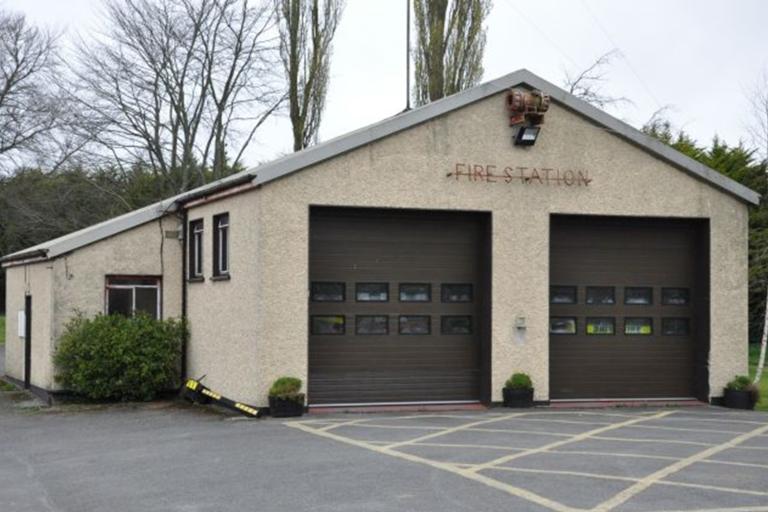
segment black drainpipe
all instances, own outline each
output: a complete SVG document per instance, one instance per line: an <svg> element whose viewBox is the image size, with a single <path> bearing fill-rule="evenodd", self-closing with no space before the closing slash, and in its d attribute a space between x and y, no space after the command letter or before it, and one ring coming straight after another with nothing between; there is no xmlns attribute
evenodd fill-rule
<svg viewBox="0 0 768 512"><path fill-rule="evenodd" d="M187 378L187 352L189 333L188 335L187 314L187 267L188 263L187 258L187 237L188 215L187 209L183 207L182 221L183 225L181 230L182 234L182 273L181 280L182 284L181 307L181 312L182 322L184 329L184 335L182 340L181 355L181 385L183 386Z"/></svg>

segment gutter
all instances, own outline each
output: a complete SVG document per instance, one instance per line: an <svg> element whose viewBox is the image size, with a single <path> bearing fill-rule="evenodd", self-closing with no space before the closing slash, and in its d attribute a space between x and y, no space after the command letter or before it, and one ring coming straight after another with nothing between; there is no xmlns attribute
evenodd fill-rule
<svg viewBox="0 0 768 512"><path fill-rule="evenodd" d="M0 262L4 268L38 262L46 260L48 252L46 249L40 249L34 251L18 253L18 254L11 255L0 258Z"/></svg>
<svg viewBox="0 0 768 512"><path fill-rule="evenodd" d="M188 335L187 312L187 263L188 265L187 249L188 211L183 208L182 215L182 250L181 281L182 288L181 291L181 318L184 329L184 334L182 339L181 358L180 381L182 385L187 379L187 356L189 333Z"/></svg>

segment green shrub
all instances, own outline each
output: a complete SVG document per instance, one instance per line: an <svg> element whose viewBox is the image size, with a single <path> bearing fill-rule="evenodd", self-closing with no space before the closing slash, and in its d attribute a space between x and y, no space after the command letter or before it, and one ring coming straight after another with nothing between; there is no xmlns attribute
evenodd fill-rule
<svg viewBox="0 0 768 512"><path fill-rule="evenodd" d="M294 400L303 402L304 398L304 394L299 391L301 391L302 383L300 379L292 377L280 377L274 381L269 391L269 396L274 398Z"/></svg>
<svg viewBox="0 0 768 512"><path fill-rule="evenodd" d="M741 375L737 376L727 384L726 388L730 390L737 391L742 391L746 390L751 384L751 380L748 376Z"/></svg>
<svg viewBox="0 0 768 512"><path fill-rule="evenodd" d="M737 376L726 385L726 389L734 391L745 391L750 393L753 404L759 403L760 397L760 391L758 386L754 385L752 381L748 376L741 375Z"/></svg>
<svg viewBox="0 0 768 512"><path fill-rule="evenodd" d="M532 382L530 376L524 373L515 373L505 382L505 388L511 389L515 389L524 390L533 389Z"/></svg>
<svg viewBox="0 0 768 512"><path fill-rule="evenodd" d="M161 391L176 388L179 382L181 345L185 334L185 328L179 320L155 320L145 315L129 318L118 315L99 315L90 319L79 315L67 323L54 357L57 372L56 379L66 389L86 398L94 400L151 400Z"/></svg>

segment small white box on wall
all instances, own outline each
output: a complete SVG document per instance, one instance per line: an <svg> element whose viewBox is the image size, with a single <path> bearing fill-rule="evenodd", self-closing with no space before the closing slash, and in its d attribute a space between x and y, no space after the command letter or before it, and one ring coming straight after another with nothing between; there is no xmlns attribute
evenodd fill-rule
<svg viewBox="0 0 768 512"><path fill-rule="evenodd" d="M17 316L17 326L18 336L21 338L26 338L26 316L24 310L19 310Z"/></svg>

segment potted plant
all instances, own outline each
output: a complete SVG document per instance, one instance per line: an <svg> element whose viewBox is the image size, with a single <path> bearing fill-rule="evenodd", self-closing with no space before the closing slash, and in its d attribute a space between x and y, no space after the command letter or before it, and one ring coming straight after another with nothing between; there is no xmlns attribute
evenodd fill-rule
<svg viewBox="0 0 768 512"><path fill-rule="evenodd" d="M305 396L301 391L302 383L300 379L292 377L279 377L272 385L269 391L269 402L270 414L274 417L296 417L303 416Z"/></svg>
<svg viewBox="0 0 768 512"><path fill-rule="evenodd" d="M752 410L759 399L759 393L758 389L751 381L749 377L741 375L736 377L727 384L724 393L724 405L729 408Z"/></svg>
<svg viewBox="0 0 768 512"><path fill-rule="evenodd" d="M530 376L524 373L514 373L506 382L503 391L503 402L505 407L521 408L533 406L533 386Z"/></svg>

